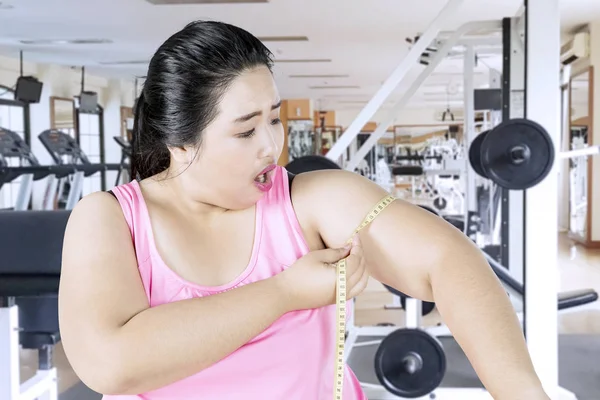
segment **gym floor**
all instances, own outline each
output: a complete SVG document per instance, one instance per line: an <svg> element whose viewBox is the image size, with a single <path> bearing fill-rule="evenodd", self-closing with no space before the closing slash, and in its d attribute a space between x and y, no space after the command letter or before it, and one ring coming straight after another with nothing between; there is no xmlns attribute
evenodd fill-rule
<svg viewBox="0 0 600 400"><path fill-rule="evenodd" d="M600 347L600 303L596 302L593 306L580 311L559 316L559 346L560 384L575 393L579 400L598 400L600 391ZM559 234L559 253L560 291L576 290L582 288L592 288L600 292L600 250L590 250L576 245L564 235ZM366 290L356 299L355 325L375 325L379 323L391 323L403 327L403 310L385 310L383 305L392 303L392 296L380 283L371 280ZM55 349L55 360L58 371L60 400L96 400L102 397L87 388L79 380L69 365L60 343ZM477 378L458 346L451 340L443 340L448 359L448 372L442 386L471 387L480 385ZM361 381L376 383L372 360L376 347L358 348L348 362ZM21 358L22 380L27 379L33 375L37 362L37 353L29 351L22 351ZM439 314L435 311L423 318L423 323L427 326L432 326L441 321Z"/></svg>

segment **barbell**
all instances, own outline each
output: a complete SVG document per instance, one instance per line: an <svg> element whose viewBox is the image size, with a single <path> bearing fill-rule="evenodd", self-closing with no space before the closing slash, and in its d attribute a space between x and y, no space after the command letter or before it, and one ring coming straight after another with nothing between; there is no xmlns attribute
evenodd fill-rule
<svg viewBox="0 0 600 400"><path fill-rule="evenodd" d="M499 186L511 190L526 190L540 183L550 172L554 163L555 153L551 138L545 129L535 122L525 119L512 119L501 123L494 128L480 134L474 139L469 148L469 161L474 171L479 175L492 181ZM442 383L446 370L446 355L439 340L421 329L397 329L383 339L375 355L375 371L377 378L383 387L392 394L406 398L416 398L424 396L432 392ZM288 171L295 174L324 169L340 169L340 165L325 157L314 155L308 155L294 160L285 167ZM436 305L431 302L431 310Z"/></svg>
<svg viewBox="0 0 600 400"><path fill-rule="evenodd" d="M500 187L511 190L526 190L540 183L551 171L555 157L555 152L551 137L543 127L534 121L523 119L511 119L501 123L492 129L481 133L473 140L469 148L469 161L473 170L482 177L491 180Z"/></svg>
<svg viewBox="0 0 600 400"><path fill-rule="evenodd" d="M375 356L375 372L378 380L385 389L393 394L407 398L417 398L430 393L439 386L445 374L446 360L444 351L439 341L425 331L418 329L399 329L385 337L379 346ZM285 166L286 170L294 174L327 169L341 169L339 165L326 157L315 155L308 155L293 160ZM383 285L391 292L400 297L401 304L405 309L407 296L403 293L386 285ZM422 315L427 315L436 307L434 302L422 302ZM422 208L436 215L436 211L421 204Z"/></svg>
<svg viewBox="0 0 600 400"><path fill-rule="evenodd" d="M405 398L417 398L428 395L440 385L445 375L447 362L444 350L439 340L423 330L410 328L403 328L392 332L383 339L375 354L375 371L377 378L383 387L392 394Z"/></svg>

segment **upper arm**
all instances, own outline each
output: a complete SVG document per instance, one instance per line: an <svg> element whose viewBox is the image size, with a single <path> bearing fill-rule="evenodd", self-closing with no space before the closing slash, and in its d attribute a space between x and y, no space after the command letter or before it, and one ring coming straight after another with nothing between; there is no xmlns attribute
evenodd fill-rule
<svg viewBox="0 0 600 400"><path fill-rule="evenodd" d="M368 265L370 275L377 280L401 291L412 297L424 300L433 300L430 277L435 267L442 267L445 259L459 252L473 251L472 243L459 231L444 220L421 208L403 200L396 199L366 227L360 231L360 237L363 248L363 253ZM301 212L309 216L310 223L318 231L327 247L339 247L345 243L370 211L389 193L373 182L357 174L348 171L328 170L317 171L299 175L295 180L297 204L302 208Z"/></svg>
<svg viewBox="0 0 600 400"><path fill-rule="evenodd" d="M65 233L62 258L61 279L59 293L59 312L61 336L65 351L72 366L82 380L95 378L112 358L111 338L114 333L133 316L147 308L148 304L138 271L131 235L120 207L115 199L107 193L98 192L83 198L72 211Z"/></svg>

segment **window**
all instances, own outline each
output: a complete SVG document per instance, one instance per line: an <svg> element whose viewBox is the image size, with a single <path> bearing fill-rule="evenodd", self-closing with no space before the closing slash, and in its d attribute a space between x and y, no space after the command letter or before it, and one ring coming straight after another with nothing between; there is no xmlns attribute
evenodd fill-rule
<svg viewBox="0 0 600 400"><path fill-rule="evenodd" d="M23 106L15 102L13 92L0 87L0 127L13 131L25 140L24 111ZM20 177L11 182L3 184L0 190L0 209L11 208L15 206L21 179ZM8 166L19 166L19 160L13 159L7 159Z"/></svg>
<svg viewBox="0 0 600 400"><path fill-rule="evenodd" d="M82 150L92 164L96 164L101 163L101 151L100 120L101 114L89 114L79 113L79 142ZM102 190L102 172L97 172L97 173L84 179L82 196L85 196L91 193Z"/></svg>

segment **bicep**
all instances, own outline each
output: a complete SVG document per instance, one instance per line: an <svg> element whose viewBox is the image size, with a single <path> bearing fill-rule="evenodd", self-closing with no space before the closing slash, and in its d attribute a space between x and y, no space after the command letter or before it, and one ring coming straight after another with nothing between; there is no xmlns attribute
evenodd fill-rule
<svg viewBox="0 0 600 400"><path fill-rule="evenodd" d="M438 266L449 253L448 249L457 243L457 239L461 233L442 219L419 207L397 198L390 204L366 227L359 233L370 275L378 281L393 287L411 296L425 300L432 300L430 276L432 270ZM338 247L348 240L370 211L389 193L373 182L359 175L344 171L319 171L322 179L314 179L306 193L315 201L319 201L319 207L312 207L315 220L321 236L327 247Z"/></svg>
<svg viewBox="0 0 600 400"><path fill-rule="evenodd" d="M135 315L148 307L147 301L139 275L130 233L118 203L107 193L96 193L83 198L73 210L66 229L63 248L61 278L59 297L61 336L66 353L77 372L84 375L90 374L103 363L110 352L111 336L126 322Z"/></svg>

